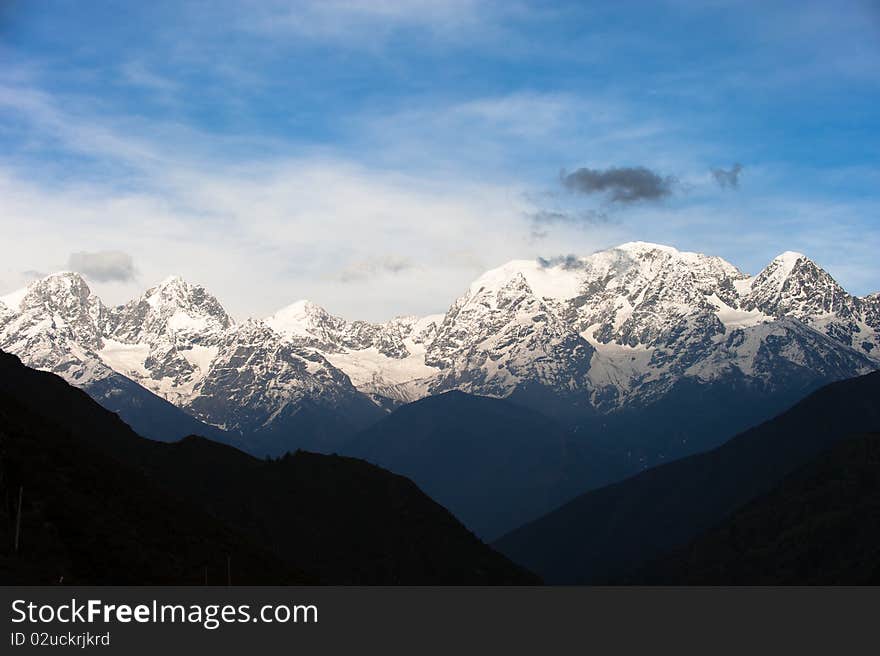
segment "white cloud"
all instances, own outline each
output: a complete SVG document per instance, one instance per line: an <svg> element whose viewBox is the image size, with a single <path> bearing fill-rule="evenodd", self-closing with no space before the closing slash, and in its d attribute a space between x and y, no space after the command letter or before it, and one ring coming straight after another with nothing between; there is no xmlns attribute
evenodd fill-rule
<svg viewBox="0 0 880 656"><path fill-rule="evenodd" d="M68 259L67 268L80 273L93 280L100 282L128 282L134 280L136 271L132 257L121 251L110 250L93 252L79 251L71 253Z"/></svg>
<svg viewBox="0 0 880 656"><path fill-rule="evenodd" d="M113 303L124 300L173 272L209 286L235 315L264 314L304 296L352 318L382 319L394 314L442 311L479 272L513 258L586 252L634 237L722 254L748 269L754 263L738 261L737 253L754 252L755 263L784 236L773 232L781 212L800 212L804 234L826 252L864 206L841 208L831 224L806 207L796 208L764 195L736 194L735 206L719 207L709 194L707 166L735 156L691 132L677 114L649 114L640 90L635 104L605 88L590 95L525 90L474 97L391 97L384 106L341 108L333 123L346 145L318 150L256 133L233 136L202 133L191 125L107 114L107 107L81 97L58 97L42 92L25 73L1 76L0 107L31 127L23 136L48 151L99 161L103 175L51 177L40 169L52 159L0 158L1 286L18 285L23 271L56 269L72 251L122 250L138 262L140 280L94 286ZM502 14L516 3L340 1L242 4L243 26L284 43L304 39L329 41L337 48L377 48L402 29L416 29L431 39L490 42L501 57L515 44L502 39ZM619 223L593 226L554 225L541 240L531 239L528 215L561 168L645 165L702 184L683 207L636 210ZM853 254L832 260L864 262L863 273L843 267L839 270L869 286L877 240L849 234L836 252ZM147 61L134 60L118 70L129 83L173 97L181 90ZM242 60L218 57L213 69L236 64L259 79L262 70L249 71ZM193 42L190 49L208 59L215 51ZM705 72L688 86L705 93ZM779 250L809 248L781 241ZM747 164L758 179L760 165Z"/></svg>
<svg viewBox="0 0 880 656"><path fill-rule="evenodd" d="M390 275L397 275L418 267L414 261L407 257L391 255L383 255L356 261L347 266L338 274L337 279L342 282L358 282L373 281L378 277Z"/></svg>

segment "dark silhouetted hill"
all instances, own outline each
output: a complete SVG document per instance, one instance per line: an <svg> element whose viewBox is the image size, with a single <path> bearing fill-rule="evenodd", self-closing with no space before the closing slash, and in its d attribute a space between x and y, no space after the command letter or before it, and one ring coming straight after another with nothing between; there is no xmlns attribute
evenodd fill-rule
<svg viewBox="0 0 880 656"><path fill-rule="evenodd" d="M772 492L749 503L715 528L636 575L629 582L648 584L735 585L877 585L880 581L880 433L843 440L808 465L787 477Z"/></svg>
<svg viewBox="0 0 880 656"><path fill-rule="evenodd" d="M236 584L283 584L306 583L317 579L297 571L294 567L193 504L184 502L142 473L80 440L73 430L24 406L6 393L0 391L0 582L7 584L109 584L198 585L227 583L227 556ZM19 551L13 551L20 492L22 501ZM72 389L88 403L93 403L84 393ZM8 381L9 371L3 366L4 380Z"/></svg>
<svg viewBox="0 0 880 656"><path fill-rule="evenodd" d="M80 583L203 583L205 559L210 556L209 577L215 577L217 553L224 571L227 552L233 551L233 583L318 581L345 584L531 584L538 579L480 542L448 512L421 492L411 481L355 459L298 452L276 460L260 460L228 446L193 437L171 444L142 439L117 417L56 376L24 367L17 358L0 352L0 398L4 492L4 576L24 582L46 582L61 576ZM10 556L16 489L25 487L26 510L20 559Z"/></svg>
<svg viewBox="0 0 880 656"><path fill-rule="evenodd" d="M413 479L425 492L449 509L467 526L482 536L494 537L537 517L584 490L622 477L627 470L584 440L577 441L554 421L535 411L501 399L469 395L458 391L452 391L402 406L383 420L361 432L346 448L346 452Z"/></svg>
<svg viewBox="0 0 880 656"><path fill-rule="evenodd" d="M809 462L843 436L880 431L880 372L860 377L835 383L818 390L781 415L743 433L713 450L651 469L624 481L584 494L543 517L509 533L494 544L504 554L542 576L549 583L589 583L621 579L670 550L684 545L750 500L769 492L788 474Z"/></svg>

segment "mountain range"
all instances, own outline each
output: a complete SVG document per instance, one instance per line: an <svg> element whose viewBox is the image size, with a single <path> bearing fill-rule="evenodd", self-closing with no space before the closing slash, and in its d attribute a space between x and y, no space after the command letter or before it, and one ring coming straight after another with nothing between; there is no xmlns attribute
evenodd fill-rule
<svg viewBox="0 0 880 656"><path fill-rule="evenodd" d="M820 386L880 369L880 296L853 297L807 256L785 252L752 277L722 259L637 241L588 256L512 261L477 278L443 315L397 317L382 324L343 319L310 302L300 300L262 319L234 320L206 288L172 276L126 304L110 308L93 293L83 277L73 272L54 273L0 299L0 349L16 354L29 366L55 372L117 414L141 435L170 442L195 433L260 456L277 456L300 449L357 456L410 478L486 540L496 538L577 495L659 464L716 447L731 437L782 412ZM461 471L440 464L461 463Z"/></svg>
<svg viewBox="0 0 880 656"><path fill-rule="evenodd" d="M342 319L307 301L298 301L265 318L236 322L204 287L172 276L123 306L107 307L76 272L52 274L0 299L0 347L34 367L57 373L127 420L139 433L159 439L177 439L192 432L235 443L259 455L303 447L330 452L401 404L453 390L511 400L534 408L573 430L600 432L607 437L631 435L632 422L657 426L654 415L697 416L693 430L657 428L651 438L625 445L633 458L645 464L714 446L700 442L700 434L712 433L719 440L772 415L824 383L880 368L880 296L853 297L805 255L784 252L753 278L722 259L637 241L585 257L512 261L479 277L444 313L426 317L399 317L382 324ZM727 398L737 405L709 432L699 415L707 400Z"/></svg>

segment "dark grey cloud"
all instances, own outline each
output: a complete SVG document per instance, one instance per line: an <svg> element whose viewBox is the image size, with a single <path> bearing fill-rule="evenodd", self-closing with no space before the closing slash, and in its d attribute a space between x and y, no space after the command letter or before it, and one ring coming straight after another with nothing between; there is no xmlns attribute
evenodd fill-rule
<svg viewBox="0 0 880 656"><path fill-rule="evenodd" d="M715 180L721 188L737 188L739 185L739 177L743 167L740 163L735 163L730 169L714 168L710 170Z"/></svg>
<svg viewBox="0 0 880 656"><path fill-rule="evenodd" d="M584 264L578 256L571 254L567 255L561 255L548 258L538 257L537 260L538 264L543 268L549 268L559 266L564 269L571 270L583 268Z"/></svg>
<svg viewBox="0 0 880 656"><path fill-rule="evenodd" d="M131 256L121 251L100 251L96 252L75 252L70 254L67 265L68 269L78 272L95 281L102 282L125 282L133 280L136 274L136 270Z"/></svg>
<svg viewBox="0 0 880 656"><path fill-rule="evenodd" d="M660 200L671 195L677 182L674 176L663 176L645 167L612 167L605 170L582 168L570 173L561 172L560 177L563 187L570 191L586 194L602 193L607 195L610 202L625 204L641 201Z"/></svg>
<svg viewBox="0 0 880 656"><path fill-rule="evenodd" d="M356 262L339 273L338 280L345 283L367 280L383 274L390 274L394 275L416 267L410 259L391 255L385 255Z"/></svg>

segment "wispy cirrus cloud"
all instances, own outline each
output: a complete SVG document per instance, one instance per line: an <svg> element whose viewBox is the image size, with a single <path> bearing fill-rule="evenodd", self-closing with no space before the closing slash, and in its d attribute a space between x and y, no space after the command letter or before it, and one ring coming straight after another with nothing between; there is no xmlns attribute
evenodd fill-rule
<svg viewBox="0 0 880 656"><path fill-rule="evenodd" d="M0 225L16 244L0 244L0 277L6 286L20 280L23 269L49 270L73 251L134 253L144 282L178 272L215 288L235 313L263 313L304 295L354 317L441 310L481 270L508 260L552 252L583 253L629 239L647 239L720 254L749 265L770 250L801 249L800 234L837 262L833 235L850 230L847 246L866 271L876 272L869 237L876 232L867 198L876 186L875 150L878 44L862 5L839 11L819 2L738 5L682 1L639 9L570 2L311 1L211 3L209 21L202 3L143 3L132 5L128 22L99 8L89 13L61 0L53 12L17 10L13 19L28 22L15 45L4 45L0 79ZM736 193L718 194L711 166L737 160L749 162L749 184L738 184ZM590 167L567 192L554 175L562 166L576 173L586 160ZM132 282L95 283L112 299L138 291ZM658 177L613 173L633 162ZM842 207L830 222L807 209ZM871 273L852 278L872 289ZM395 270L406 259L418 266Z"/></svg>

